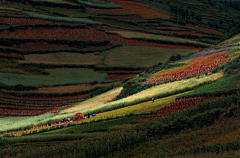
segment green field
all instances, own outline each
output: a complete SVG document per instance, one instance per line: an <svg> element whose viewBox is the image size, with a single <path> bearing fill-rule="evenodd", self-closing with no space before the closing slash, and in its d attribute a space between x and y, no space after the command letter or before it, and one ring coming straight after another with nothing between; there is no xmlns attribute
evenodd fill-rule
<svg viewBox="0 0 240 158"><path fill-rule="evenodd" d="M0 73L1 83L5 84L6 85L14 85L21 84L25 86L34 86L53 85L74 84L83 83L88 83L96 81L101 82L105 81L107 74L105 73L95 72L95 71L91 69L78 68L74 69L66 68L59 69L50 69L46 71L49 72L49 75L24 75L9 73Z"/></svg>
<svg viewBox="0 0 240 158"><path fill-rule="evenodd" d="M185 55L190 54L195 52L197 50L177 49L169 49L152 47L142 46L121 46L123 47L118 47L102 53L105 58L103 64L107 66L108 67L129 67L136 68L140 67L141 68L145 68L150 66L155 65L161 62L161 63L165 63L171 56L179 54L180 55Z"/></svg>
<svg viewBox="0 0 240 158"><path fill-rule="evenodd" d="M50 117L54 114L44 114L44 115L29 117L13 117L1 118L0 121L0 132L4 132L4 131L17 129L27 127L25 126L37 125L39 121Z"/></svg>
<svg viewBox="0 0 240 158"><path fill-rule="evenodd" d="M100 57L97 53L91 53L83 54L67 52L60 52L58 53L39 54L32 54L24 55L25 60L21 60L18 62L25 63L40 63L54 65L97 65L101 62Z"/></svg>
<svg viewBox="0 0 240 158"><path fill-rule="evenodd" d="M99 24L100 22L95 21L85 18L75 18L67 17L53 16L41 14L36 13L27 11L22 11L22 12L31 17L35 18L44 19L56 21L67 22L81 23L94 24Z"/></svg>
<svg viewBox="0 0 240 158"><path fill-rule="evenodd" d="M88 1L82 0L76 0L81 4L83 4L89 7L98 8L107 9L111 9L122 8L122 7L113 3L105 1L90 1L92 0Z"/></svg>
<svg viewBox="0 0 240 158"><path fill-rule="evenodd" d="M83 54L67 52L56 53L40 54L32 54L24 55L25 60L20 60L19 63L40 63L54 65L94 65L98 67L107 67L130 68L146 68L158 64L159 62L164 63L168 61L171 56L178 54L184 56L195 52L197 50L179 49L172 49L160 48L144 46L120 46L122 47L117 47L100 53L96 52L97 53L91 53Z"/></svg>

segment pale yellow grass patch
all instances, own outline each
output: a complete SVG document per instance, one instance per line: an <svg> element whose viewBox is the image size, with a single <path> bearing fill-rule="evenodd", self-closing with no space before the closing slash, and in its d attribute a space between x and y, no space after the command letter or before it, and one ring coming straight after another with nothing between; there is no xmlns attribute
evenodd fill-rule
<svg viewBox="0 0 240 158"><path fill-rule="evenodd" d="M87 100L76 105L75 106L65 110L61 111L60 114L68 113L79 112L84 110L88 110L105 104L112 101L114 99L119 95L123 88L122 87L118 87L120 88L117 88L102 94L95 97Z"/></svg>
<svg viewBox="0 0 240 158"><path fill-rule="evenodd" d="M189 79L185 79L178 81L173 82L160 85L153 87L150 88L135 94L119 100L111 102L110 101L117 96L117 92L118 94L121 92L122 88L116 89L93 98L85 101L79 104L74 107L67 109L59 113L62 114L77 112L87 112L112 107L116 107L118 106L130 104L139 101L149 99L150 101L152 97L161 95L169 93L173 93L179 91L183 91L200 85L206 82L213 81L214 81L222 77L224 75L221 73L216 73L208 76L198 77L194 77Z"/></svg>
<svg viewBox="0 0 240 158"><path fill-rule="evenodd" d="M221 73L216 73L211 75L202 77L194 77L189 79L185 79L178 81L173 82L160 85L153 87L150 88L125 98L103 105L106 106L111 106L114 104L127 104L142 100L149 99L153 98L152 97L168 93L172 93L178 91L179 91L197 86L209 81L214 81L222 77L224 75Z"/></svg>
<svg viewBox="0 0 240 158"><path fill-rule="evenodd" d="M122 87L110 91L103 94L90 99L80 103L73 107L62 111L58 114L51 118L52 120L56 119L56 120L64 118L73 116L76 112L81 112L85 114L89 112L90 113L91 113L98 110L121 106L124 105L133 104L139 101L148 99L151 100L151 98L157 96L161 95L175 93L173 92L188 90L194 87L198 86L202 84L210 81L214 81L219 79L224 76L223 75L222 73L216 73L208 76L196 77L194 77L189 79L185 79L160 85L153 87L150 88L135 94L122 99L115 101L111 101L122 91ZM128 110L123 112L124 114L128 114L128 112L138 113L129 107ZM142 109L142 105L140 109L136 111L140 111L139 110L143 113L147 112Z"/></svg>

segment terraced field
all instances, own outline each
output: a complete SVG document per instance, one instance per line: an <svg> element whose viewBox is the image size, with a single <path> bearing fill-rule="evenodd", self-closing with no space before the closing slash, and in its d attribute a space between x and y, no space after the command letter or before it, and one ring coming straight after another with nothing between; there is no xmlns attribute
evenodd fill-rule
<svg viewBox="0 0 240 158"><path fill-rule="evenodd" d="M239 137L239 53L239 30L238 25L240 21L239 17L240 3L236 1L221 1L195 0L189 1L147 0L21 0L0 1L0 133L0 157L88 157L209 157L238 156L240 148Z"/></svg>

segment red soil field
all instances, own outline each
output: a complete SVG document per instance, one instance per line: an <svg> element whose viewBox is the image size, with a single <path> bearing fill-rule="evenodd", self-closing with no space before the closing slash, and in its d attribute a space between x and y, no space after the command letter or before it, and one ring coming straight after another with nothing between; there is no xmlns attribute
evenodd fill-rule
<svg viewBox="0 0 240 158"><path fill-rule="evenodd" d="M110 34L108 34L102 31L95 31L97 30L91 28L89 29L73 28L75 29L58 27L51 28L43 27L35 28L29 27L26 29L18 29L12 32L7 30L2 31L0 34L0 38L6 38L27 39L39 39L60 40L70 40L91 41L109 41L113 45L123 45L127 43L127 40L124 39L116 35Z"/></svg>
<svg viewBox="0 0 240 158"><path fill-rule="evenodd" d="M108 74L107 80L112 80L121 79L133 77L137 75L138 74Z"/></svg>
<svg viewBox="0 0 240 158"><path fill-rule="evenodd" d="M62 1L68 2L74 4L78 4L76 2L69 0L64 0Z"/></svg>
<svg viewBox="0 0 240 158"><path fill-rule="evenodd" d="M8 53L0 52L0 56L5 57L11 57L9 58L13 57L11 58L17 58L24 59L24 56L22 54L12 53Z"/></svg>
<svg viewBox="0 0 240 158"><path fill-rule="evenodd" d="M215 30L211 29L198 26L194 26L191 24L187 24L186 26L190 28L192 28L203 31L217 34L222 35L222 32Z"/></svg>
<svg viewBox="0 0 240 158"><path fill-rule="evenodd" d="M223 97L219 97L209 96L207 97L201 97L187 98L177 99L173 102L171 103L166 107L165 107L159 111L157 112L156 116L159 117L164 117L166 115L173 113L178 113L187 109L189 109L189 108L204 102L208 101L212 101Z"/></svg>
<svg viewBox="0 0 240 158"><path fill-rule="evenodd" d="M0 115L1 117L18 116L33 116L49 113L56 113L60 110L64 108L67 108L71 106L72 105L66 105L68 106L63 106L55 108L49 109L22 109L6 108L1 108L0 110ZM1 107L1 104L0 106Z"/></svg>
<svg viewBox="0 0 240 158"><path fill-rule="evenodd" d="M95 29L99 31L99 30L106 31L104 30L109 31L111 31L109 30L114 31L126 31L126 29L118 28L106 25L102 24L94 24L89 27Z"/></svg>
<svg viewBox="0 0 240 158"><path fill-rule="evenodd" d="M18 49L19 50L31 51L44 50L59 50L66 49L70 50L68 49L72 49L74 48L67 46L69 45L63 44L49 44L45 42L41 41L42 42L29 42L24 44L16 45L16 44L11 47Z"/></svg>
<svg viewBox="0 0 240 158"><path fill-rule="evenodd" d="M161 26L156 26L158 27L153 27L155 28L163 30L185 30L185 29L177 27L169 26L165 26L167 27L163 26L159 27Z"/></svg>
<svg viewBox="0 0 240 158"><path fill-rule="evenodd" d="M0 13L5 13L12 14L16 15L14 14L20 15L24 15L22 12L13 10L4 9L0 9ZM1 5L1 1L0 3Z"/></svg>
<svg viewBox="0 0 240 158"><path fill-rule="evenodd" d="M167 19L171 18L171 15L168 14L155 8L140 2L129 1L119 0L108 0L111 2L121 6L126 10L132 12L133 14L137 14L146 19L151 19L158 18Z"/></svg>
<svg viewBox="0 0 240 158"><path fill-rule="evenodd" d="M177 49L185 49L196 50L200 50L203 48L198 48L185 46L173 45L166 44L162 44L151 42L144 41L138 40L130 39L128 43L128 45L144 46L158 47L161 48Z"/></svg>
<svg viewBox="0 0 240 158"><path fill-rule="evenodd" d="M113 15L125 15L132 14L132 13L124 9L99 9L86 7L86 11L89 12L94 12L102 14Z"/></svg>
<svg viewBox="0 0 240 158"><path fill-rule="evenodd" d="M86 95L82 95L66 96L53 97L43 96L25 96L27 97L15 96L9 94L1 93L0 94L1 99L12 99L19 100L34 101L58 101L70 99L76 99L86 97Z"/></svg>
<svg viewBox="0 0 240 158"><path fill-rule="evenodd" d="M73 23L63 22L59 22L48 20L39 19L31 18L21 18L17 17L19 18L13 17L0 17L0 19L1 23L5 23L5 24L18 26L21 25L28 25L32 24L30 25L43 24L60 24L58 25L62 24L75 25L81 25L84 23Z"/></svg>

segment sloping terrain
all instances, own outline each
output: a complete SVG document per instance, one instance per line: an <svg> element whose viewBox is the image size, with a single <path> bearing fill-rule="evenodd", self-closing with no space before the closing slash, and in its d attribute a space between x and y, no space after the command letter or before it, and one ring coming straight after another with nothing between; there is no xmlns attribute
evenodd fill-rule
<svg viewBox="0 0 240 158"><path fill-rule="evenodd" d="M0 1L0 63L0 157L126 157L235 157L240 155L239 123L240 83L239 61L240 57L239 13L240 2L236 1L213 1L205 0L197 1L163 0L159 1L101 0L12 0L8 1ZM74 120L75 114L79 112L86 116L81 120Z"/></svg>
<svg viewBox="0 0 240 158"><path fill-rule="evenodd" d="M15 109L16 116L36 115L47 112L51 110L55 111L67 105L73 105L85 99L101 93L118 86L142 72L150 66L158 64L164 64L170 61L173 56L184 57L184 58L216 43L226 35L239 22L238 11L239 4L235 1L227 2L193 1L189 2L161 0L162 1L132 1L122 0L118 1L112 0L106 1L92 0L94 1L76 0L23 0L19 1L13 0L8 1L1 1L0 12L0 38L1 42L0 49L0 59L1 63L0 75L2 79L0 82L1 86L1 98L8 97L2 100L0 105L11 110ZM27 104L28 108L24 107L27 110L33 109L41 111L29 114L22 114L15 108L19 106L23 107L22 103ZM61 89L61 87L71 88L71 91L52 91L52 89ZM61 103L55 103L54 99L61 96L65 101ZM44 111L38 106L43 104L48 106L48 111ZM30 97L37 98L35 102L25 103ZM5 101L8 99L13 100L11 103ZM18 99L24 100L19 103ZM47 99L42 98L46 95ZM7 115L1 114L2 117ZM11 116L15 116L13 112Z"/></svg>

